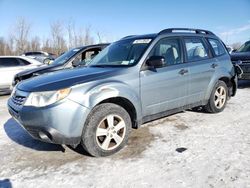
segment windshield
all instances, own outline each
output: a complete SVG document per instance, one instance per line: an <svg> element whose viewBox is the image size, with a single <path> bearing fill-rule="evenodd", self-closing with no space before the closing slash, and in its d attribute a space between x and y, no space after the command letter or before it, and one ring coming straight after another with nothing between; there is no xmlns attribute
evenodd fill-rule
<svg viewBox="0 0 250 188"><path fill-rule="evenodd" d="M250 52L250 41L247 42L240 47L237 51L238 52Z"/></svg>
<svg viewBox="0 0 250 188"><path fill-rule="evenodd" d="M89 64L89 66L131 66L136 64L149 45L152 39L128 39L122 40L115 42L109 46L107 47L94 58Z"/></svg>
<svg viewBox="0 0 250 188"><path fill-rule="evenodd" d="M61 65L65 63L70 59L76 54L78 53L80 49L76 48L71 50L70 50L67 52L63 54L54 60L51 64L53 65L57 65L61 64Z"/></svg>

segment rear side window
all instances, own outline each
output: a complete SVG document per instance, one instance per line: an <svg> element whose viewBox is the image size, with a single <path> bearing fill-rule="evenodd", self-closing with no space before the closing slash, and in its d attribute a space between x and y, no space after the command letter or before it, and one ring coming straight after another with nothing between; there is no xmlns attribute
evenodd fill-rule
<svg viewBox="0 0 250 188"><path fill-rule="evenodd" d="M208 52L204 43L201 38L188 38L184 39L186 51L187 53L187 57L188 61L197 61L201 60L206 59L209 57L208 54Z"/></svg>
<svg viewBox="0 0 250 188"><path fill-rule="evenodd" d="M212 47L215 55L218 56L225 54L226 52L220 41L219 41L215 39L208 39L208 40Z"/></svg>
<svg viewBox="0 0 250 188"><path fill-rule="evenodd" d="M28 52L24 54L27 56L38 55L45 55L43 53L39 52Z"/></svg>
<svg viewBox="0 0 250 188"><path fill-rule="evenodd" d="M0 67L7 67L5 68L10 67L21 66L21 65L17 59L15 58L0 58Z"/></svg>
<svg viewBox="0 0 250 188"><path fill-rule="evenodd" d="M27 61L23 59L19 58L18 60L20 64L20 65L25 66L25 65L29 65L31 64Z"/></svg>

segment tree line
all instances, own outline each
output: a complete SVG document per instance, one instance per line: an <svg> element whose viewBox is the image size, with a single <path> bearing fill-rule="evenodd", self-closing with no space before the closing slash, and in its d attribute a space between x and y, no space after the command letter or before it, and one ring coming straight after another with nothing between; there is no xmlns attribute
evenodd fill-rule
<svg viewBox="0 0 250 188"><path fill-rule="evenodd" d="M50 35L45 38L41 38L37 36L32 35L32 27L30 23L24 18L19 18L13 25L7 37L0 37L0 55L20 55L25 52L30 51L44 51L52 53L56 55L59 55L64 52L72 48L80 46L92 44L97 42L99 43L103 42L103 35L100 31L93 32L90 25L84 28L77 29L73 20L69 20L68 22L55 21L50 24ZM242 43L237 42L230 45L235 49L238 49ZM94 41L96 37L97 41ZM95 36L94 38L93 33Z"/></svg>
<svg viewBox="0 0 250 188"><path fill-rule="evenodd" d="M0 55L20 55L25 52L30 51L44 51L59 55L64 52L74 47L92 44L96 42L95 38L97 38L99 43L103 42L102 41L101 32L95 32L96 37L92 35L93 33L90 26L84 27L86 28L76 29L75 24L73 20L68 21L67 23L60 21L56 21L50 24L50 35L46 38L41 39L39 36L32 36L32 26L27 20L23 18L19 18L10 30L8 37L0 37Z"/></svg>

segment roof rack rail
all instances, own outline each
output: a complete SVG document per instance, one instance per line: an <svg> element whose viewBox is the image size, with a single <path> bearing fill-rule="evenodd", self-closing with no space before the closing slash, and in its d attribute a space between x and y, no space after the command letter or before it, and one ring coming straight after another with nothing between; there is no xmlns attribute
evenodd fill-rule
<svg viewBox="0 0 250 188"><path fill-rule="evenodd" d="M184 31L195 32L197 34L205 34L216 35L210 31L201 29L185 28L167 28L169 29L165 29L159 32L158 35L169 33L173 33L173 31Z"/></svg>

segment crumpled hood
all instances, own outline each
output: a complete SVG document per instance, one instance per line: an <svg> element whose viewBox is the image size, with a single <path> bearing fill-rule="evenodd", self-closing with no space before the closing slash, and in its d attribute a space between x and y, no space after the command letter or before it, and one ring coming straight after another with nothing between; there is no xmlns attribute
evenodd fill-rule
<svg viewBox="0 0 250 188"><path fill-rule="evenodd" d="M250 60L250 52L233 52L231 55L231 59L232 61L236 61L241 60L241 61Z"/></svg>
<svg viewBox="0 0 250 188"><path fill-rule="evenodd" d="M43 75L26 80L19 83L17 87L21 90L31 92L48 91L61 89L70 87L77 84L84 83L89 81L101 79L119 74L120 74L123 69L124 68L112 68L108 67L108 68L86 67L82 67L84 68L79 68L70 70L66 70L58 71Z"/></svg>

